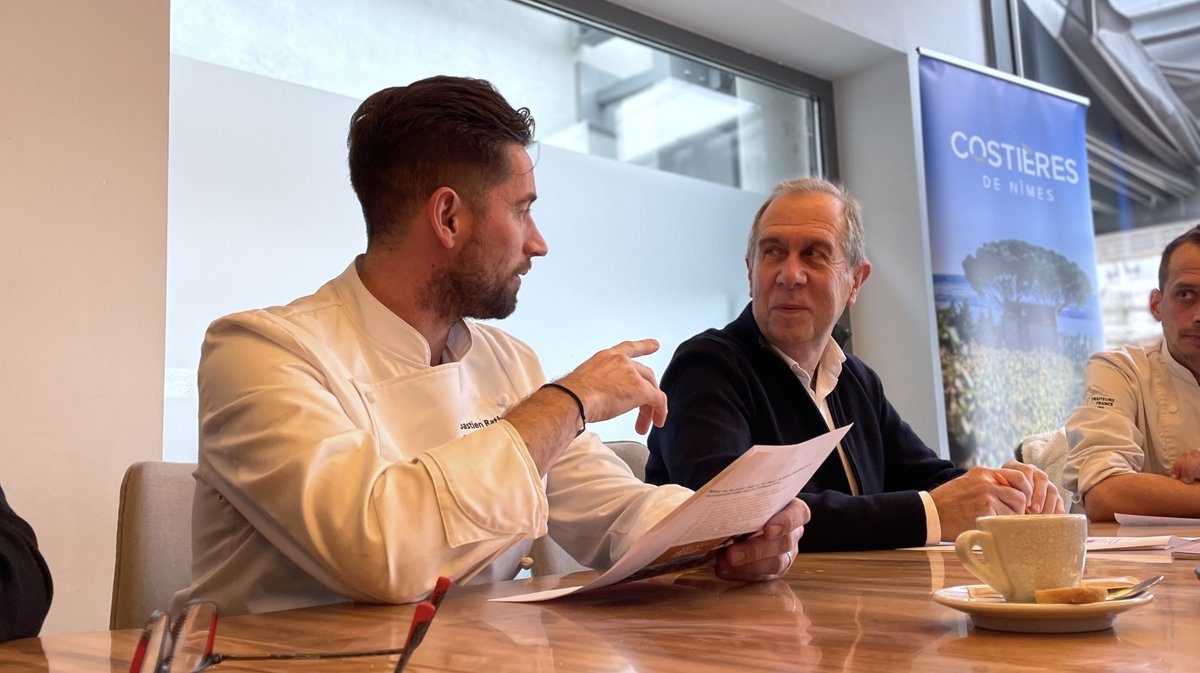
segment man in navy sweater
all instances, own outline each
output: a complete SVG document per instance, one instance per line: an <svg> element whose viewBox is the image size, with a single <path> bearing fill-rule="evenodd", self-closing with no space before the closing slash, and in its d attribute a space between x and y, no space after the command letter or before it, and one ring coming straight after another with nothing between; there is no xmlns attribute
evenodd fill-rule
<svg viewBox="0 0 1200 673"><path fill-rule="evenodd" d="M2 488L0 488L0 642L38 635L49 608L53 593L53 586L49 570L38 549L36 537L30 525L16 514L8 504Z"/></svg>
<svg viewBox="0 0 1200 673"><path fill-rule="evenodd" d="M974 526L975 517L994 514L1063 512L1063 500L1041 470L1013 461L1000 468L977 467L965 472L937 456L900 417L885 396L880 378L857 357L845 355L831 336L837 317L854 302L871 269L865 255L859 204L842 188L825 180L806 178L780 183L754 218L746 259L752 301L741 315L723 329L710 329L680 345L661 381L672 408L664 426L649 436L648 482L700 487L754 444L791 444L808 440L834 427L855 424L800 495L813 512L798 549L811 551L889 548L937 543Z"/></svg>

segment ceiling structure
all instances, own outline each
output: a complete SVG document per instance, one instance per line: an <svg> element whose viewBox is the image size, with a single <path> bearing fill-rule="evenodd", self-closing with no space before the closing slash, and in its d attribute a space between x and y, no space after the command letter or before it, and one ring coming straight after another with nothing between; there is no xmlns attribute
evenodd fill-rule
<svg viewBox="0 0 1200 673"><path fill-rule="evenodd" d="M1098 133L1089 126L1089 166L1093 181L1152 210L1188 199L1195 194L1200 156L1200 14L1200 0L1023 0L1025 5L1068 56L1090 88L1089 95L1100 101L1117 125L1113 133ZM1098 210L1103 210L1106 204L1097 203Z"/></svg>

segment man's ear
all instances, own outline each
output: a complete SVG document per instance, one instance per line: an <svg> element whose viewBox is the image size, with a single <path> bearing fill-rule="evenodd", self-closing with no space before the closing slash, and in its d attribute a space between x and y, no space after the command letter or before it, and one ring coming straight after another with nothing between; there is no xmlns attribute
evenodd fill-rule
<svg viewBox="0 0 1200 673"><path fill-rule="evenodd" d="M1151 290L1149 298L1149 310L1155 320L1161 322L1161 304L1163 297L1162 291L1158 288Z"/></svg>
<svg viewBox="0 0 1200 673"><path fill-rule="evenodd" d="M465 207L462 199L455 190L449 187L440 187L432 193L427 202L426 207L428 218L428 223L432 230L435 237L447 249L453 249L463 234L461 223Z"/></svg>
<svg viewBox="0 0 1200 673"><path fill-rule="evenodd" d="M753 296L754 289L753 268L753 264L748 254L745 258L745 262L747 269L747 274L749 293L752 298Z"/></svg>
<svg viewBox="0 0 1200 673"><path fill-rule="evenodd" d="M858 292L869 276L871 271L871 265L869 261L865 261L852 272L852 286L848 295L847 302L847 306L853 305L856 301Z"/></svg>

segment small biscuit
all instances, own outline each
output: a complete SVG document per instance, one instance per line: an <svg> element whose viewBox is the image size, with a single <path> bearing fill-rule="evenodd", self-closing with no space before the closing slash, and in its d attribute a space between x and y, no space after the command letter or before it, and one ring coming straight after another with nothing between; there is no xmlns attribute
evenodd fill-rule
<svg viewBox="0 0 1200 673"><path fill-rule="evenodd" d="M1078 586L1061 588L1040 590L1035 592L1036 603L1073 604L1083 604L1104 601L1107 595L1107 589L1103 587L1089 586Z"/></svg>

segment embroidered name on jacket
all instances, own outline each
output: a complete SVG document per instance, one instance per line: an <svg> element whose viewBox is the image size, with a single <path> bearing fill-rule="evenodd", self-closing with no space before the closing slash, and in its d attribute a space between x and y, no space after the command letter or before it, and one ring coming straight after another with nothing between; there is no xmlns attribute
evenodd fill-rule
<svg viewBox="0 0 1200 673"><path fill-rule="evenodd" d="M465 431L480 429L491 425L497 422L501 418L497 416L490 419L485 419L481 421L467 421L460 424L460 430Z"/></svg>

